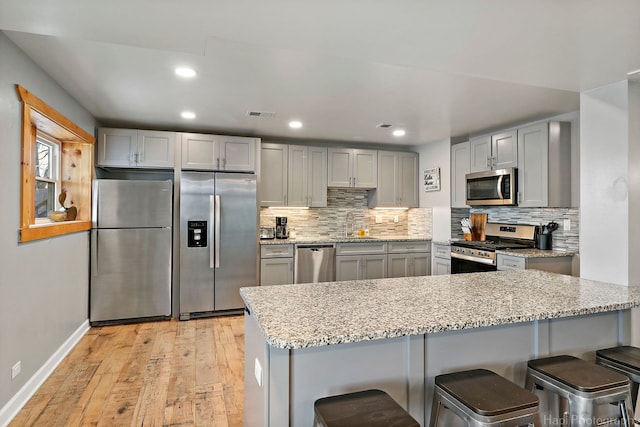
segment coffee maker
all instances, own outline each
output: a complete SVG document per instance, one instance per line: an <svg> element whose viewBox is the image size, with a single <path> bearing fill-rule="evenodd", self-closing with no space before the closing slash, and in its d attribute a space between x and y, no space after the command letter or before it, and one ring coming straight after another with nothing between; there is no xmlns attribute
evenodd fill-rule
<svg viewBox="0 0 640 427"><path fill-rule="evenodd" d="M276 238L279 239L284 239L288 238L287 223L287 217L276 217Z"/></svg>

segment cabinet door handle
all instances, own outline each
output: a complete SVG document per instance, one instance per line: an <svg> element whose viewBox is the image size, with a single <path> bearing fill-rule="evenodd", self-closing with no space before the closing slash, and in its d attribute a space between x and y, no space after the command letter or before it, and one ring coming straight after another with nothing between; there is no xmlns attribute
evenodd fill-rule
<svg viewBox="0 0 640 427"><path fill-rule="evenodd" d="M144 160L144 154L143 152L139 152L137 153L136 154L136 163L142 163Z"/></svg>
<svg viewBox="0 0 640 427"><path fill-rule="evenodd" d="M492 159L491 157L487 157L487 165L486 163L487 168L491 169L492 167Z"/></svg>
<svg viewBox="0 0 640 427"><path fill-rule="evenodd" d="M226 158L227 157L223 158L223 170L226 170Z"/></svg>
<svg viewBox="0 0 640 427"><path fill-rule="evenodd" d="M357 186L356 185L356 177L353 177L353 187Z"/></svg>
<svg viewBox="0 0 640 427"><path fill-rule="evenodd" d="M216 160L216 169L220 169L220 159L219 156Z"/></svg>

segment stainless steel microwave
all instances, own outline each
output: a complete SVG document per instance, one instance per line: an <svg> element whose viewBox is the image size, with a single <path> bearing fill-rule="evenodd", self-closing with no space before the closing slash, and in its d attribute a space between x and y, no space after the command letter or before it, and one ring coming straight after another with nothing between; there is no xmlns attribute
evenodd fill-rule
<svg viewBox="0 0 640 427"><path fill-rule="evenodd" d="M517 205L517 168L506 168L508 169L493 170L466 174L466 204L471 206L478 205Z"/></svg>

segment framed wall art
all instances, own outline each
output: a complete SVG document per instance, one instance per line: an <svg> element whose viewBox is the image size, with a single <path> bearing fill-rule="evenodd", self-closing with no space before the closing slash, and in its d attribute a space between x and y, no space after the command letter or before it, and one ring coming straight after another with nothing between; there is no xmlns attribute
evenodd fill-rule
<svg viewBox="0 0 640 427"><path fill-rule="evenodd" d="M440 167L435 167L437 168L432 168L424 170L424 187L426 192L433 191L440 191Z"/></svg>

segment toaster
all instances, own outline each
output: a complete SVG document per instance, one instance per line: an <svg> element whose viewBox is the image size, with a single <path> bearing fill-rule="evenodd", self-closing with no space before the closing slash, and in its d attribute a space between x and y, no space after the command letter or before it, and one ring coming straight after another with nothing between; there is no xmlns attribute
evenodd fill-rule
<svg viewBox="0 0 640 427"><path fill-rule="evenodd" d="M260 239L274 239L275 237L275 227L260 227Z"/></svg>

